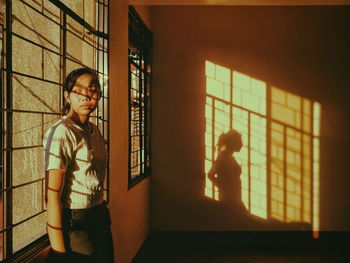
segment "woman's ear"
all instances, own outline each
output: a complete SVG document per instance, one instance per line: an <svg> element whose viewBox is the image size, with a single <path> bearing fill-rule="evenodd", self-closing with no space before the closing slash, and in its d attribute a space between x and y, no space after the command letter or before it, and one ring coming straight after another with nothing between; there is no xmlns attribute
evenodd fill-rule
<svg viewBox="0 0 350 263"><path fill-rule="evenodd" d="M64 96L67 102L70 103L69 93L66 91L64 91Z"/></svg>

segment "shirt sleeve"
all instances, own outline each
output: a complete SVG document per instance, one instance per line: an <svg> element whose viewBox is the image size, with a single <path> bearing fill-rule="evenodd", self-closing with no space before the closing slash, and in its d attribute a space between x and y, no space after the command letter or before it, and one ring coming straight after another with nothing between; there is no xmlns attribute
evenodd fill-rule
<svg viewBox="0 0 350 263"><path fill-rule="evenodd" d="M56 169L61 170L65 172L70 163L72 159L73 146L69 136L67 128L62 125L54 126L49 129L46 133L44 137L43 143L44 149L44 155L45 171Z"/></svg>

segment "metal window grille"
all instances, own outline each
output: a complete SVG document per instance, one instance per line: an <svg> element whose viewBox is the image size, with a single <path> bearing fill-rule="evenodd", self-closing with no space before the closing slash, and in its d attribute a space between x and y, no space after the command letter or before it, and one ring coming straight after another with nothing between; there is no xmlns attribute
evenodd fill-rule
<svg viewBox="0 0 350 263"><path fill-rule="evenodd" d="M62 85L67 73L76 68L85 66L95 69L98 73L102 89L102 97L92 119L99 128L104 138L109 152L109 107L108 84L108 24L109 0L82 0L76 1L60 0L0 0L0 23L1 72L0 76L1 138L0 146L1 150L0 167L1 182L0 245L0 260L8 260L22 262L29 258L37 251L48 244L45 226L45 190L42 141L45 131L60 118L60 110L63 104ZM108 168L105 189L105 197L108 201Z"/></svg>
<svg viewBox="0 0 350 263"><path fill-rule="evenodd" d="M152 35L150 31L146 26L138 15L133 7L130 7L129 12L129 174L128 176L129 188L136 184L150 174L150 114L150 107L151 103L150 99L151 85L151 59Z"/></svg>

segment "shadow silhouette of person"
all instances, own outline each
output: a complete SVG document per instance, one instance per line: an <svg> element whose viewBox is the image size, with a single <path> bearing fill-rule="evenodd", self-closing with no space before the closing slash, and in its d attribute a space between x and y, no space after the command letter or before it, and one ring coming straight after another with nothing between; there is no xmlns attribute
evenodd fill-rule
<svg viewBox="0 0 350 263"><path fill-rule="evenodd" d="M240 177L241 173L241 167L233 156L234 152L239 152L243 145L241 135L238 131L233 129L225 133L221 134L219 138L217 146L218 150L218 154L217 158L214 162L212 167L208 173L208 177L219 190L219 198L220 206L224 206L237 211L245 212L246 210L241 198L241 181Z"/></svg>
<svg viewBox="0 0 350 263"><path fill-rule="evenodd" d="M242 198L241 181L240 177L241 173L241 166L234 157L234 153L240 151L243 145L241 134L237 131L233 129L220 135L217 146L218 151L218 155L211 168L208 173L208 177L214 185L218 187L219 197L219 201L216 205L216 213L225 219L218 223L220 226L229 228L234 227L243 230L247 229L256 230L264 230L268 229L275 230L310 230L310 224L302 222L283 222L273 219L263 219L250 213L243 203Z"/></svg>
<svg viewBox="0 0 350 263"><path fill-rule="evenodd" d="M213 163L212 167L208 173L208 177L214 185L218 187L219 197L219 201L216 205L216 214L224 218L219 224L220 228L247 230L264 230L266 226L266 221L251 214L245 206L242 200L241 179L240 180L241 170L241 166L234 157L234 153L240 151L243 145L241 133L233 129L220 135L217 146L218 151L218 155L216 159Z"/></svg>

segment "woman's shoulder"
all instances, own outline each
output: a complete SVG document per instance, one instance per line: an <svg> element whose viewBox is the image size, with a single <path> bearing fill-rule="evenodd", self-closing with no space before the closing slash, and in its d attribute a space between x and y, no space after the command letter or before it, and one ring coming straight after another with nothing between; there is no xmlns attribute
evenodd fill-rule
<svg viewBox="0 0 350 263"><path fill-rule="evenodd" d="M45 136L46 138L51 137L71 137L69 136L73 133L75 133L75 129L71 122L69 118L64 117L60 119L49 128L46 132Z"/></svg>

